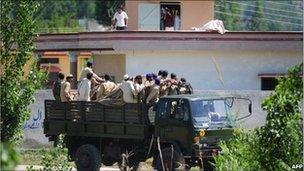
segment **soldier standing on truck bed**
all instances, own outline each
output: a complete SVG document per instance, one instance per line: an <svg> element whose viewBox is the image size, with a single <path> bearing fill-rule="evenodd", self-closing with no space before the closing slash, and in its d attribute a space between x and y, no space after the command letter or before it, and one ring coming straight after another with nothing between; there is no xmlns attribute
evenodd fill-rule
<svg viewBox="0 0 304 171"><path fill-rule="evenodd" d="M93 75L93 81L94 85L98 84L98 82L102 82L105 80L101 78L96 74L94 73L92 67L93 69L93 63L89 61L88 60L86 67L81 72L80 78L79 81L82 81L82 79L86 78L88 73L92 73Z"/></svg>
<svg viewBox="0 0 304 171"><path fill-rule="evenodd" d="M181 78L179 84L180 94L193 94L193 89L190 83L188 82L187 81L185 78Z"/></svg>
<svg viewBox="0 0 304 171"><path fill-rule="evenodd" d="M110 94L115 90L117 89L117 85L113 82L110 80L110 76L106 74L105 73L104 80L105 78L105 82L100 85L97 91L96 100L97 101L99 101L103 99Z"/></svg>
<svg viewBox="0 0 304 171"><path fill-rule="evenodd" d="M66 77L66 81L61 85L60 96L62 102L66 102L74 100L73 99L73 95L71 91L71 83L73 79L73 75L71 74L70 74Z"/></svg>
<svg viewBox="0 0 304 171"><path fill-rule="evenodd" d="M157 102L159 99L160 80L159 79L155 79L154 82L155 83L151 86L149 95L148 96L146 100L146 102L147 106L153 106L153 104Z"/></svg>
<svg viewBox="0 0 304 171"><path fill-rule="evenodd" d="M60 101L61 101L60 95L61 87L64 82L64 77L66 76L62 73L59 73L58 76L57 80L54 82L52 90L53 91L53 95L55 99L55 100Z"/></svg>

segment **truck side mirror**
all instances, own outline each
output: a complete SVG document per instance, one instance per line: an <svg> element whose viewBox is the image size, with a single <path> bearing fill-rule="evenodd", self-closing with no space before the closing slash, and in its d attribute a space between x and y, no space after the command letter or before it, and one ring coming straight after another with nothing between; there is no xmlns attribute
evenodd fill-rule
<svg viewBox="0 0 304 171"><path fill-rule="evenodd" d="M248 107L249 107L249 113L252 114L252 103L250 103Z"/></svg>
<svg viewBox="0 0 304 171"><path fill-rule="evenodd" d="M239 117L238 115L236 119L237 121L240 120L250 117L252 114L252 104L251 100L244 98L237 98L241 100L240 101L236 101L237 103L235 105L236 108L234 109L239 109L239 111L238 111L240 115ZM239 107L237 106L245 106L243 107L237 108ZM248 108L246 107L248 104ZM245 103L247 104L244 104Z"/></svg>

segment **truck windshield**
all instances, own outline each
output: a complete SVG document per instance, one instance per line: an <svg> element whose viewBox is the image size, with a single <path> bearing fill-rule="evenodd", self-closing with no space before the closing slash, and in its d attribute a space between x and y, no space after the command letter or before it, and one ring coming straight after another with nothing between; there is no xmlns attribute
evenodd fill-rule
<svg viewBox="0 0 304 171"><path fill-rule="evenodd" d="M230 109L229 105L225 99L214 99L210 100L202 100L192 101L191 104L191 111L193 119L194 126L202 128L209 128L210 126L221 125L229 125L229 118Z"/></svg>

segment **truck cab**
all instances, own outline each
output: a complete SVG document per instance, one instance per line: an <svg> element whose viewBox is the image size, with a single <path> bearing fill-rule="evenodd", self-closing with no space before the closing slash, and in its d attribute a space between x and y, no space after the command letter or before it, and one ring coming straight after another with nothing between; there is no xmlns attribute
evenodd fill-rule
<svg viewBox="0 0 304 171"><path fill-rule="evenodd" d="M186 163L189 167L197 165L201 167L209 165L208 161L212 161L214 155L218 154L219 150L218 143L222 140L227 140L232 136L234 128L237 126L239 120L243 119L251 115L251 101L245 98L212 96L192 95L175 95L161 98L157 105L155 121L155 136L159 138L162 145L162 153L174 153L179 161L175 161L176 165L174 167L169 161L170 167L168 168L175 168L180 167L186 169L182 166L177 166L181 164ZM166 161L165 157L170 155L166 154L162 154L163 162ZM156 162L158 169L163 169L159 162ZM156 161L160 159L159 155L156 159Z"/></svg>

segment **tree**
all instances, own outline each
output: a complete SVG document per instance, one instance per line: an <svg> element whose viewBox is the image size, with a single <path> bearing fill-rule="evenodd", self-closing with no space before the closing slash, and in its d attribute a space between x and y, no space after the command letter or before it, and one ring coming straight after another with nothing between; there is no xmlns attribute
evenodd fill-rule
<svg viewBox="0 0 304 171"><path fill-rule="evenodd" d="M262 127L259 133L260 139L260 161L263 167L267 170L285 170L295 164L302 164L303 160L303 136L302 127L303 129L302 120L303 120L301 111L303 96L303 79L299 76L303 74L303 64L300 64L289 70L288 76L280 79L274 93L269 96L263 103L263 107L267 112L266 125Z"/></svg>
<svg viewBox="0 0 304 171"><path fill-rule="evenodd" d="M95 17L95 1L93 0L85 0L87 1L80 0L75 1L77 2L77 19L87 18L92 19L96 18Z"/></svg>
<svg viewBox="0 0 304 171"><path fill-rule="evenodd" d="M216 12L215 14L216 18L222 20L227 30L238 31L243 29L242 22L243 19L242 18L240 10L240 5L236 2L231 1L227 2L226 0L219 0L215 1L215 10L219 12Z"/></svg>
<svg viewBox="0 0 304 171"><path fill-rule="evenodd" d="M1 8L0 12L1 18L1 27L0 31L1 43L1 62L0 66L1 72L1 86L0 90L1 96L1 142L7 142L14 143L21 139L21 133L24 122L29 118L30 113L28 107L29 104L33 102L34 98L34 92L41 87L44 82L46 81L47 75L46 73L38 70L36 61L33 57L35 30L35 26L34 15L39 5L38 1L28 0L1 0ZM28 73L24 72L24 68L30 60L35 61L30 65L31 71Z"/></svg>
<svg viewBox="0 0 304 171"><path fill-rule="evenodd" d="M254 11L250 19L249 20L248 28L247 29L251 31L267 31L267 24L265 20L264 11L263 7L262 6L263 1L255 1L255 4Z"/></svg>
<svg viewBox="0 0 304 171"><path fill-rule="evenodd" d="M74 29L79 28L77 17L78 6L77 5L76 0L55 1L51 1L44 0L40 1L41 6L35 15L37 26L38 27L40 32L65 32L65 30L70 31Z"/></svg>

